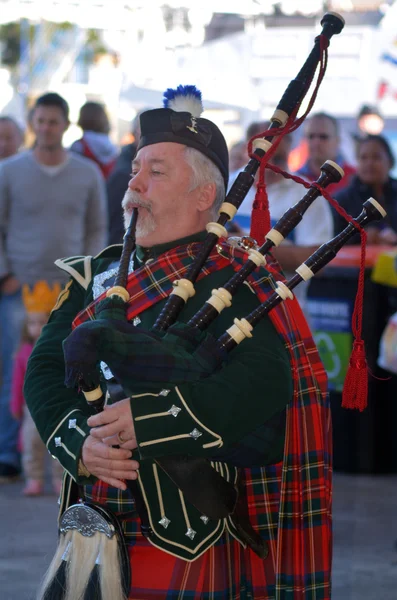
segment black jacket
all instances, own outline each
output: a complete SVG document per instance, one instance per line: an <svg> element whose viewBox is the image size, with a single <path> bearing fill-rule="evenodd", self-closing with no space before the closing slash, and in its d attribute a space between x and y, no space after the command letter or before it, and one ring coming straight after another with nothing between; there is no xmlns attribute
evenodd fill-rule
<svg viewBox="0 0 397 600"><path fill-rule="evenodd" d="M106 183L107 189L108 206L109 230L108 245L122 243L124 232L124 226L123 215L121 207L121 203L131 178L131 164L136 152L136 145L132 143L123 147L113 170Z"/></svg>
<svg viewBox="0 0 397 600"><path fill-rule="evenodd" d="M371 227L375 227L381 230L386 227L391 227L397 234L397 180L390 178L384 186L382 198L376 197L372 187L362 182L356 174L351 181L348 187L340 191L335 198L348 214L354 217L358 216L362 209L362 205L368 198L373 197L384 207L387 212L386 217L382 220L371 223ZM347 222L333 208L334 228L335 236L347 226ZM358 233L356 236L352 237L348 244L360 245L360 237Z"/></svg>

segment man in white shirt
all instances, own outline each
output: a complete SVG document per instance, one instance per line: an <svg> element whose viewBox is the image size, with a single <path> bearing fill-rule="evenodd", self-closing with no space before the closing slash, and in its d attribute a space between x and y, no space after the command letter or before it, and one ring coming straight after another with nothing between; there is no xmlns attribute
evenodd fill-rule
<svg viewBox="0 0 397 600"><path fill-rule="evenodd" d="M32 286L41 279L52 285L61 278L54 261L65 256L97 254L105 245L107 236L107 218L106 193L103 179L98 167L88 159L66 151L62 143L63 136L69 125L68 104L59 94L49 93L38 98L32 112L31 120L36 139L34 148L7 158L0 163L0 318L2 379L0 389L0 481L7 482L19 475L19 457L17 449L18 423L11 415L9 407L13 361L13 356L19 343L21 327L25 316L21 295L21 285L26 284Z"/></svg>
<svg viewBox="0 0 397 600"><path fill-rule="evenodd" d="M283 243L272 251L283 269L287 277L323 243L333 237L333 226L331 210L327 202L323 197L319 197L309 208L301 221ZM306 189L293 181L285 178L266 168L266 181L272 227L279 220L288 209L299 201L306 194ZM234 220L242 229L245 234L249 235L250 227L252 206L255 198L256 186L254 185L246 197L236 215ZM287 160L291 145L291 136L284 136L270 162L284 170L288 169ZM303 309L307 291L307 284L301 283L294 291ZM237 173L232 173L229 180L231 185Z"/></svg>

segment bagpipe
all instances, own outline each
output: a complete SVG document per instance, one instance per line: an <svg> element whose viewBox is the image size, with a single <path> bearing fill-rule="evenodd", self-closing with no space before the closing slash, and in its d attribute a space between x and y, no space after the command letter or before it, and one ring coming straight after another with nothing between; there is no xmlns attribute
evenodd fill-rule
<svg viewBox="0 0 397 600"><path fill-rule="evenodd" d="M274 227L267 231L264 239L243 238L239 245L249 254L246 263L223 287L216 290L201 309L186 323L177 323L179 313L194 293L194 284L212 251L221 238L227 237L225 225L235 214L253 184L257 170L265 168L283 135L297 129L310 109L325 71L327 59L327 47L332 36L339 33L344 25L343 19L335 13L327 13L321 21L322 31L300 72L287 88L271 120L271 126L266 136L253 140L251 157L246 167L238 176L221 207L218 221L207 225L207 236L189 267L185 277L174 282L172 291L150 332L127 321L126 311L130 297L126 287L130 258L135 246L134 231L138 217L138 210L134 208L129 228L126 233L116 281L96 307L95 320L83 323L74 329L64 342L66 386L79 388L94 411L102 411L107 395L113 401L130 396L140 390L158 390L167 385L196 381L209 376L220 369L229 352L245 339L252 337L253 328L279 304L292 298L292 291L301 281L306 281L327 264L351 237L369 223L386 216L383 209L373 198L364 203L362 212L338 235L323 245L298 268L295 275L286 282L277 277L274 292L250 314L237 318L228 330L216 340L207 330L219 313L231 305L233 297L252 272L266 264L266 255L283 241L300 221L309 207L328 185L341 179L344 170L331 161L325 161L318 181L308 185L308 191L296 205L290 208ZM60 543L42 588L41 599L120 600L128 596L129 581L128 558L120 530L114 518L104 508L83 503L68 507L61 517L59 527ZM238 489L214 470L207 459L177 455L158 458L156 462L183 493L187 501L210 518L219 519L234 515L236 527L247 545L263 559L267 553L266 544L239 512ZM151 533L143 500L137 481L127 481L127 485L134 496L145 535L149 537ZM305 115L297 119L298 110L313 81L318 65L319 73L315 91ZM98 365L105 362L113 375L105 385ZM223 455L225 462L233 458ZM166 371L173 374L168 380Z"/></svg>

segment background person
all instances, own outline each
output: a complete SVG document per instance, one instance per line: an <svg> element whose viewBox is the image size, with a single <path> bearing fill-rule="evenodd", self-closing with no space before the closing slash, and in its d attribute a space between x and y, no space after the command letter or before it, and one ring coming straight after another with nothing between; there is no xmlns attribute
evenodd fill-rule
<svg viewBox="0 0 397 600"><path fill-rule="evenodd" d="M244 141L239 141L232 145L229 151L229 169L231 173L238 172L244 168L247 164L249 159L247 151L247 143Z"/></svg>
<svg viewBox="0 0 397 600"><path fill-rule="evenodd" d="M94 161L99 167L105 180L109 177L115 165L118 153L118 149L109 138L110 128L110 124L107 114L103 105L96 102L87 102L81 107L78 122L78 124L83 131L83 137L75 141L70 148L71 151L78 153Z"/></svg>
<svg viewBox="0 0 397 600"><path fill-rule="evenodd" d="M327 191L332 195L347 186L351 177L355 173L355 168L347 162L340 150L340 138L338 121L333 116L322 112L311 115L306 121L304 125L304 134L308 147L308 157L305 163L297 172L299 176L303 177L309 181L314 181L320 176L320 168L326 160L332 160L342 167L345 174L340 182L331 184L327 187Z"/></svg>
<svg viewBox="0 0 397 600"><path fill-rule="evenodd" d="M18 153L24 139L24 135L22 130L16 121L11 116L0 116L0 161L13 155Z"/></svg>
<svg viewBox="0 0 397 600"><path fill-rule="evenodd" d="M63 136L69 125L68 104L59 94L49 93L38 98L31 113L31 121L36 141L32 149L13 156L0 163L0 317L2 378L0 390L0 481L7 482L18 476L20 469L17 445L18 425L10 413L10 396L13 357L19 344L21 330L25 315L21 294L21 284L34 285L37 281L45 279L50 285L65 279L54 264L55 260L61 257L75 255L94 255L105 245L107 228L106 199L103 179L97 166L91 161L74 153L69 153L62 145Z"/></svg>
<svg viewBox="0 0 397 600"><path fill-rule="evenodd" d="M27 363L35 344L39 338L43 327L47 322L51 311L55 304L61 290L59 284L51 288L45 281L38 281L32 290L26 284L23 288L23 301L27 313L20 346L15 357L12 384L11 412L15 419L22 423L21 437L23 471L26 483L22 493L27 496L37 496L42 494L44 490L45 466L48 453L44 443L41 439L25 402L23 391L24 380L26 373ZM52 482L54 493L60 494L63 469L57 460L52 460Z"/></svg>
<svg viewBox="0 0 397 600"><path fill-rule="evenodd" d="M397 244L397 181L389 175L395 163L395 159L387 140L381 135L370 135L357 141L357 173L352 179L349 186L336 195L335 198L344 209L351 215L357 215L361 212L363 203L370 197L374 197L387 211L386 217L380 221L372 224L367 230L367 244ZM346 220L333 210L335 234L341 232L346 226ZM358 234L349 240L349 244L360 244L360 236Z"/></svg>
<svg viewBox="0 0 397 600"><path fill-rule="evenodd" d="M124 227L123 212L121 203L128 187L128 184L131 178L131 165L136 153L137 148L140 138L140 125L139 120L140 116L144 110L138 112L132 122L131 132L134 138L132 142L122 147L121 152L116 162L114 169L109 178L106 185L108 202L109 228L109 234L108 241L109 245L122 243L123 237L125 232Z"/></svg>
<svg viewBox="0 0 397 600"><path fill-rule="evenodd" d="M322 197L318 197L309 208L300 222L279 247L273 249L272 253L276 258L285 272L287 279L298 266L303 262L323 243L331 239L333 232L333 222L331 210L327 201ZM269 169L265 169L265 178L271 221L273 227L289 208L298 202L306 194L306 189L293 181L285 178ZM251 213L257 187L253 185L240 207L233 220L242 230L245 234L249 234L251 223ZM283 137L271 159L272 163L284 170L288 171L288 158L291 147L291 134ZM294 292L304 310L309 283L300 284ZM260 123L261 129L252 127L253 135L270 127L268 123Z"/></svg>

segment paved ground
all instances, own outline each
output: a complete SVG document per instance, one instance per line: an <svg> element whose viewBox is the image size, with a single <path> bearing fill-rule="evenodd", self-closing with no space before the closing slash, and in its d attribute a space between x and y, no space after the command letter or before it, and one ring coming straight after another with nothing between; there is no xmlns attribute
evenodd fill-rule
<svg viewBox="0 0 397 600"><path fill-rule="evenodd" d="M348 476L337 474L334 480L334 530L335 536L334 553L333 600L397 600L397 551L395 544L397 537L397 476L384 477ZM26 499L21 496L22 483L0 487L0 600L33 600L35 591L55 548L57 504L54 496L48 495L35 499Z"/></svg>

